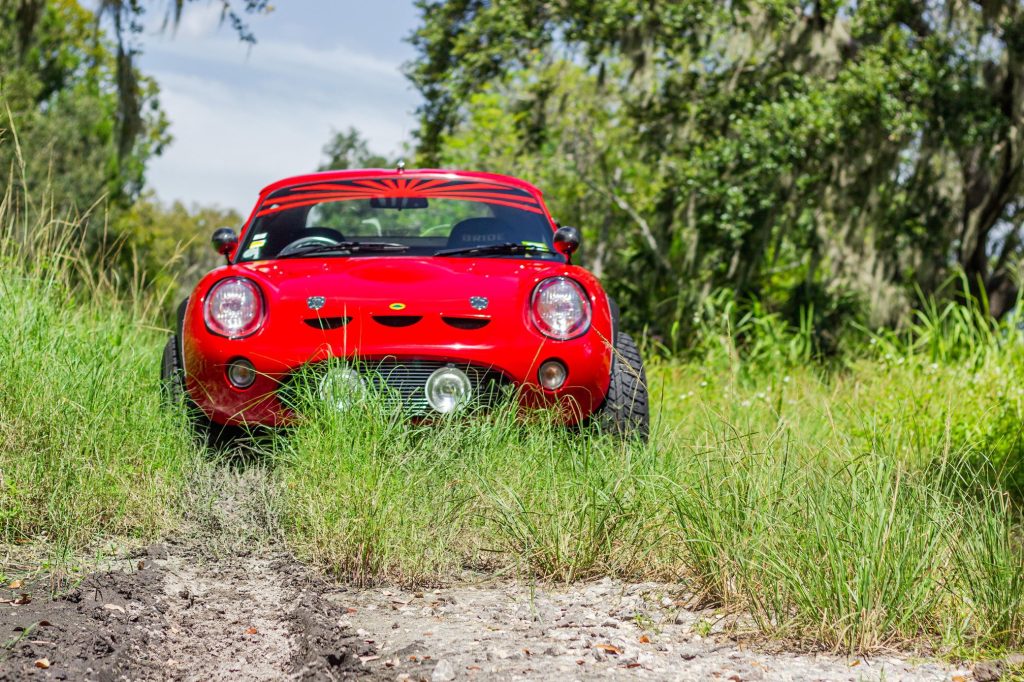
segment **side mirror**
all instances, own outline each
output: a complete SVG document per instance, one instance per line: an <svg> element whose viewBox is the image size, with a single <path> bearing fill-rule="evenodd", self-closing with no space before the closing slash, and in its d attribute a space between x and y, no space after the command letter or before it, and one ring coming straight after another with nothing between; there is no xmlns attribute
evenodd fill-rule
<svg viewBox="0 0 1024 682"><path fill-rule="evenodd" d="M227 227L223 227L214 231L211 241L213 247L216 252L228 258L230 254L236 247L238 243L238 237L232 228Z"/></svg>
<svg viewBox="0 0 1024 682"><path fill-rule="evenodd" d="M581 242L581 236L578 228L567 226L562 226L557 229L553 237L554 247L557 251L566 257L568 262L571 262L572 255L579 249Z"/></svg>

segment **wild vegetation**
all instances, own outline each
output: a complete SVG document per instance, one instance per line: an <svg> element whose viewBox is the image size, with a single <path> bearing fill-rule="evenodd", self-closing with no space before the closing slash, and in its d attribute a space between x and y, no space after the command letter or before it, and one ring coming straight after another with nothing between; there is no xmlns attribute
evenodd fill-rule
<svg viewBox="0 0 1024 682"><path fill-rule="evenodd" d="M96 548L102 538L132 536L151 537L172 527L167 512L179 498L183 477L197 454L181 415L162 409L153 382L153 361L163 337L152 325L157 301L148 294L127 297L89 264L71 226L62 220L35 221L13 211L10 194L0 202L0 418L0 545L36 543L46 552L55 570L61 570L84 548Z"/></svg>
<svg viewBox="0 0 1024 682"><path fill-rule="evenodd" d="M298 395L301 419L292 429L255 440L234 467L256 461L273 501L265 511L294 552L348 582L421 584L445 580L465 566L558 582L603 576L681 581L700 604L750 616L761 633L852 651L909 643L965 654L1024 647L1024 441L1024 349L1018 288L1021 218L1021 5L1010 1L976 3L830 2L452 2L423 2L424 26L414 39L423 57L409 68L426 101L419 138L421 159L515 173L540 183L561 219L586 231L586 262L603 275L644 344L655 411L654 434L646 445L553 425L547 416L506 409L428 424L412 423L369 399L342 413ZM158 108L123 146L126 95L157 92L139 73L124 81L136 3L101 3L119 22L112 37L85 41L67 26L97 26L74 0L21 0L0 10L0 161L13 169L0 184L0 557L26 543L47 550L55 567L111 538L153 538L181 525L198 490L214 490L227 454L200 448L180 411L161 409L157 374L164 310L208 256L193 241L232 216L212 209L161 206L141 191L145 161L167 138ZM347 130L324 149L331 168L378 162L356 131Z"/></svg>
<svg viewBox="0 0 1024 682"><path fill-rule="evenodd" d="M615 0L558 3L547 0L419 0L424 21L412 40L419 54L407 71L423 96L418 147L424 162L517 171L542 185L558 219L584 228L588 262L605 277L634 327L647 326L671 345L686 345L692 336L691 313L715 289L730 290L742 306L756 301L795 325L807 313L823 352L834 352L838 337L857 324L896 326L918 302L917 289L936 296L951 273L963 272L976 297L985 289L990 312L999 318L1013 307L1018 289L1024 185L1024 7L1019 0L943 3L882 0L760 0L756 2Z"/></svg>
<svg viewBox="0 0 1024 682"><path fill-rule="evenodd" d="M297 396L304 418L290 430L258 440L249 456L266 469L274 522L295 552L349 582L422 584L446 579L465 566L562 582L608 575L683 582L701 604L752 615L755 626L767 634L856 651L912 642L963 652L1020 647L1024 642L1024 549L1015 498L1024 394L1018 382L1024 351L1014 318L1000 323L957 304L933 310L903 335L866 335L859 352L830 368L806 362L808 340L773 316L739 316L729 300L706 305L699 324L699 361L654 361L649 374L657 408L654 435L648 446L552 425L547 414L524 415L511 408L429 424L414 424L369 399L345 413L327 408L313 396ZM54 567L66 567L75 551L95 550L101 540L126 536L155 537L181 523L187 488L213 488L221 455L199 452L179 412L161 410L155 367L161 336L151 325L158 307L145 295L127 300L87 269L77 252L51 240L35 254L20 250L12 233L54 234L63 224L25 225L7 214L4 224L0 385L1 540L48 546Z"/></svg>

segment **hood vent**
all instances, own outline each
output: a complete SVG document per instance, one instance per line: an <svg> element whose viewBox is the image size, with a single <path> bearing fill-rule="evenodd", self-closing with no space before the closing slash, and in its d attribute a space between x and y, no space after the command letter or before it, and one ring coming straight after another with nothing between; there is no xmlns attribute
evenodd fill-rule
<svg viewBox="0 0 1024 682"><path fill-rule="evenodd" d="M490 318L462 317L456 317L442 316L443 321L448 325L457 329L470 330L481 329L490 323Z"/></svg>
<svg viewBox="0 0 1024 682"><path fill-rule="evenodd" d="M423 316L395 315L373 315L374 321L384 326L396 328L412 326L421 320Z"/></svg>
<svg viewBox="0 0 1024 682"><path fill-rule="evenodd" d="M304 320L305 324L311 327L322 330L335 330L343 327L351 321L352 317L320 317L316 318L308 318Z"/></svg>

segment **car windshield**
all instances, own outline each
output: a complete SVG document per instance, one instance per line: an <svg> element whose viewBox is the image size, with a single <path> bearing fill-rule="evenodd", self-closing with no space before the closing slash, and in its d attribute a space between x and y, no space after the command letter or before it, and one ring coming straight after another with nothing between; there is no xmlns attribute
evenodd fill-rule
<svg viewBox="0 0 1024 682"><path fill-rule="evenodd" d="M354 179L289 186L268 195L260 206L241 248L239 262L281 258L432 255L477 257L562 259L552 248L553 228L537 198L525 190L481 180L451 179L434 176Z"/></svg>

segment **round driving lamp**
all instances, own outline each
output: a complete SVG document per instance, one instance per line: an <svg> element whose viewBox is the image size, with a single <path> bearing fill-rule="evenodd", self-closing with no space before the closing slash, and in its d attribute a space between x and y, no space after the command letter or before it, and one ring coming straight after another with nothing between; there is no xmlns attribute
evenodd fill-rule
<svg viewBox="0 0 1024 682"><path fill-rule="evenodd" d="M538 378L542 387L548 390L557 390L563 386L567 378L567 369L564 364L556 360L548 360L543 363L538 372Z"/></svg>
<svg viewBox="0 0 1024 682"><path fill-rule="evenodd" d="M248 360L244 358L237 358L229 363L227 369L228 380L235 388L246 389L252 386L256 379L257 373L252 363Z"/></svg>
<svg viewBox="0 0 1024 682"><path fill-rule="evenodd" d="M332 367L325 372L320 381L318 391L321 399L340 411L347 410L355 404L363 397L364 391L363 381L358 372L349 367Z"/></svg>
<svg viewBox="0 0 1024 682"><path fill-rule="evenodd" d="M449 414L463 407L469 402L472 392L472 385L468 376L462 371L455 367L445 367L437 370L431 374L426 383L425 391L428 402L438 413Z"/></svg>

